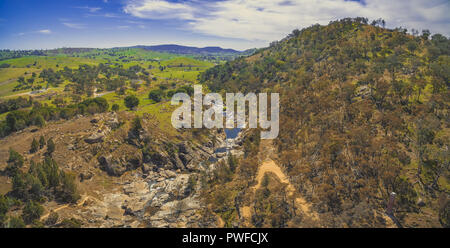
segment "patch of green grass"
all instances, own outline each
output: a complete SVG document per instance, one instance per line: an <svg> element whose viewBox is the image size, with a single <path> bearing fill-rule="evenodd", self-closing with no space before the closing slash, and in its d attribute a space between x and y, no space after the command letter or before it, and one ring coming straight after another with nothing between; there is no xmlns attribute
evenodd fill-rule
<svg viewBox="0 0 450 248"><path fill-rule="evenodd" d="M210 67L214 65L213 63L206 61L202 61L187 57L178 57L176 58L161 62L161 65L164 66L177 66L190 67L188 66L195 67Z"/></svg>
<svg viewBox="0 0 450 248"><path fill-rule="evenodd" d="M46 56L31 56L5 60L3 62L11 65L11 67L22 68L34 68L41 69L45 68L62 69L66 66L70 68L78 68L78 66L84 64L93 65L97 65L100 63L106 61L81 58L64 56L53 56L52 57Z"/></svg>
<svg viewBox="0 0 450 248"><path fill-rule="evenodd" d="M36 72L40 71L34 68L0 68L0 84L1 84L6 81L13 79L15 79L21 76L30 75L33 73L31 72Z"/></svg>
<svg viewBox="0 0 450 248"><path fill-rule="evenodd" d="M197 78L200 73L200 71L188 71L170 70L166 70L168 71L158 72L160 73L155 73L155 75L166 79L176 79L185 80L193 82L197 82Z"/></svg>
<svg viewBox="0 0 450 248"><path fill-rule="evenodd" d="M0 121L1 121L5 120L8 113L7 111L6 113L4 113L0 114Z"/></svg>

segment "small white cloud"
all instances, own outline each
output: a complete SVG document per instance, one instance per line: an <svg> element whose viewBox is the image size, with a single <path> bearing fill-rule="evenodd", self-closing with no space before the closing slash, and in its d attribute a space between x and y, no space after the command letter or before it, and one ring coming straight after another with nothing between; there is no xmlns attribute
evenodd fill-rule
<svg viewBox="0 0 450 248"><path fill-rule="evenodd" d="M113 18L119 18L119 16L115 14L111 13L107 13L103 14L87 14L84 16L89 17L98 17Z"/></svg>
<svg viewBox="0 0 450 248"><path fill-rule="evenodd" d="M38 30L37 33L44 34L51 34L52 33L51 30L47 29L42 29L44 30Z"/></svg>
<svg viewBox="0 0 450 248"><path fill-rule="evenodd" d="M128 29L131 27L126 25L120 25L122 26L117 26L118 29Z"/></svg>
<svg viewBox="0 0 450 248"><path fill-rule="evenodd" d="M109 13L105 13L107 14L102 15L103 17L112 18L118 18L119 16L115 14Z"/></svg>
<svg viewBox="0 0 450 248"><path fill-rule="evenodd" d="M102 9L103 8L98 7L94 7L85 6L81 7L75 7L81 9L85 9L92 13L94 13Z"/></svg>
<svg viewBox="0 0 450 248"><path fill-rule="evenodd" d="M159 19L194 19L193 13L195 10L195 8L185 3L170 2L162 0L145 0L143 1L129 0L127 4L124 9L124 12L131 15L142 18Z"/></svg>
<svg viewBox="0 0 450 248"><path fill-rule="evenodd" d="M67 22L63 22L62 24L67 27L75 29L84 29L85 27L85 25L84 24L72 23Z"/></svg>

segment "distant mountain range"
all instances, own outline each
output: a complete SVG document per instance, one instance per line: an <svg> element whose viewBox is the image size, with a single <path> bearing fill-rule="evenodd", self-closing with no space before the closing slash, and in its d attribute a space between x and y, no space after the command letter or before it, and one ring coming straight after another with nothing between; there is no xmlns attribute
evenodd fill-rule
<svg viewBox="0 0 450 248"><path fill-rule="evenodd" d="M184 46L172 44L168 44L166 45L145 46L141 45L132 47L133 48L141 48L141 49L153 51L158 52L170 53L179 54L239 54L243 52L232 49L224 49L220 47L208 47L200 48L196 47Z"/></svg>
<svg viewBox="0 0 450 248"><path fill-rule="evenodd" d="M162 45L157 45L149 46L141 45L126 47L118 47L105 49L89 48L72 48L68 47L46 50L10 50L8 49L0 50L0 60L16 58L27 56L53 56L59 54L63 54L71 56L75 54L92 52L96 50L108 50L113 51L125 49L142 49L142 50L180 55L188 55L196 57L220 57L227 60L232 59L238 56L245 56L253 54L258 49L250 49L243 51L239 51L232 49L226 49L215 46L201 48L197 47L186 46L171 44L164 44Z"/></svg>

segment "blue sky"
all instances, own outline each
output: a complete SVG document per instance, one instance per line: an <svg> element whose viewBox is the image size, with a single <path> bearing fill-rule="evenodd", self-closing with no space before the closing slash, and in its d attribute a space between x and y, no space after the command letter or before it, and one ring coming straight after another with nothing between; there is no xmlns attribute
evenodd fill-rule
<svg viewBox="0 0 450 248"><path fill-rule="evenodd" d="M365 16L371 19L384 18L388 27L402 26L409 29L414 28L419 30L426 29L450 36L450 0L413 0L409 1L375 0L354 1L342 0L186 0L47 0L0 0L0 49L42 49L64 47L97 47L101 48L138 45L173 44L200 46L218 46L241 50L250 48L267 46L271 41L282 39L294 29L306 27L316 23L326 24L331 20L347 17Z"/></svg>

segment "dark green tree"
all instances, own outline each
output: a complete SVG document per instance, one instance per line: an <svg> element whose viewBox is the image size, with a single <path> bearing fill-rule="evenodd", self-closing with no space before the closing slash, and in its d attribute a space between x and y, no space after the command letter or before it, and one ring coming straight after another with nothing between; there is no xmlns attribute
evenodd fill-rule
<svg viewBox="0 0 450 248"><path fill-rule="evenodd" d="M31 200L29 200L25 206L23 210L22 217L25 222L25 223L31 224L34 220L39 219L44 211L44 208L38 203Z"/></svg>
<svg viewBox="0 0 450 248"><path fill-rule="evenodd" d="M139 100L136 96L132 95L127 96L124 100L125 106L131 110L138 106L139 104Z"/></svg>
<svg viewBox="0 0 450 248"><path fill-rule="evenodd" d="M119 105L117 104L113 104L111 108L111 109L113 112L117 112L119 109Z"/></svg>
<svg viewBox="0 0 450 248"><path fill-rule="evenodd" d="M80 195L77 188L76 181L76 176L73 174L69 173L61 172L61 181L60 179L61 184L61 188L60 195L61 199L65 202L74 203L80 199Z"/></svg>
<svg viewBox="0 0 450 248"><path fill-rule="evenodd" d="M149 99L151 99L156 102L160 102L164 96L164 91L160 89L155 89L157 90L153 90L149 92Z"/></svg>
<svg viewBox="0 0 450 248"><path fill-rule="evenodd" d="M8 212L9 206L8 198L6 196L0 195L0 226L5 222L6 218L6 213Z"/></svg>
<svg viewBox="0 0 450 248"><path fill-rule="evenodd" d="M26 226L23 220L20 216L18 217L12 216L11 218L10 216L9 222L7 226L9 228L25 228Z"/></svg>
<svg viewBox="0 0 450 248"><path fill-rule="evenodd" d="M23 165L24 164L24 160L23 156L11 148L9 151L9 157L7 161L8 164L5 170L8 176L14 176Z"/></svg>
<svg viewBox="0 0 450 248"><path fill-rule="evenodd" d="M39 149L39 144L38 142L34 137L33 140L31 144L30 153L34 153L38 151Z"/></svg>
<svg viewBox="0 0 450 248"><path fill-rule="evenodd" d="M140 131L140 130L144 129L142 127L142 122L140 117L138 116L136 116L133 120L131 130L135 135L138 135Z"/></svg>
<svg viewBox="0 0 450 248"><path fill-rule="evenodd" d="M47 142L47 153L50 157L52 155L55 150L55 144L52 138L50 138Z"/></svg>
<svg viewBox="0 0 450 248"><path fill-rule="evenodd" d="M45 145L46 144L45 139L43 136L40 136L39 143L39 148L42 149Z"/></svg>

